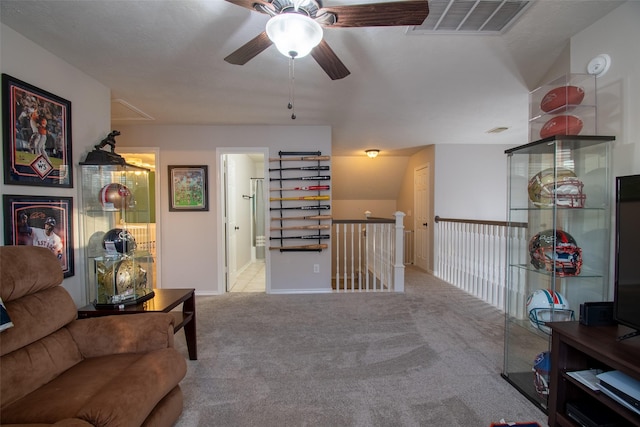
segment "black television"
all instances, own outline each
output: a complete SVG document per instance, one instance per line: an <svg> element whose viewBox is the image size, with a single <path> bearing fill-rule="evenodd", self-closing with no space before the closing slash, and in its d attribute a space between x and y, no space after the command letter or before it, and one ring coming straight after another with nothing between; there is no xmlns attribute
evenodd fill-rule
<svg viewBox="0 0 640 427"><path fill-rule="evenodd" d="M640 335L640 175L616 177L616 209L615 232L615 268L614 291L614 319L620 324L630 327L633 331L618 338L620 340Z"/></svg>

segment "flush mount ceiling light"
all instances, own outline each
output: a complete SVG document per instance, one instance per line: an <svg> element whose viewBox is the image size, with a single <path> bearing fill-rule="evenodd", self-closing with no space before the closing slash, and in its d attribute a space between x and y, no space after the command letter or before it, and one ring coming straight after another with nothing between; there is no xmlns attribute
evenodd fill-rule
<svg viewBox="0 0 640 427"><path fill-rule="evenodd" d="M269 38L283 55L293 58L300 58L309 54L313 48L317 46L321 41L323 36L323 31L320 25L316 21L305 15L293 12L273 16L266 24L266 32Z"/></svg>
<svg viewBox="0 0 640 427"><path fill-rule="evenodd" d="M375 158L379 154L380 150L376 149L367 149L369 150L365 150L365 152L369 158Z"/></svg>

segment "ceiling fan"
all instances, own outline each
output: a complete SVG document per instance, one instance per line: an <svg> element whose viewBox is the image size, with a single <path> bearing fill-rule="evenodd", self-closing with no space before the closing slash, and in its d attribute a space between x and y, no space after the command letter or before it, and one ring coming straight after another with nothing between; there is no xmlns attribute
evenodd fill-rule
<svg viewBox="0 0 640 427"><path fill-rule="evenodd" d="M341 6L323 7L321 0L225 0L233 4L272 16L264 31L225 58L226 62L237 65L243 65L274 43L283 54L292 58L305 56L308 52L298 52L298 48L282 47L278 41L276 32L283 29L285 25L284 20L294 20L297 27L302 29L305 35L315 39L314 44L310 51L311 55L332 80L342 79L350 74L350 72L323 38L321 28L393 26L406 26L421 25L429 13L427 0L415 0Z"/></svg>

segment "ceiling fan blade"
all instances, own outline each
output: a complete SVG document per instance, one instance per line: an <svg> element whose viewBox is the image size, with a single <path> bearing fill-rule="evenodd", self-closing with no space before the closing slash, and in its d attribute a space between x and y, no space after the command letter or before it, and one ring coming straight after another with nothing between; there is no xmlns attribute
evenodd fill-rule
<svg viewBox="0 0 640 427"><path fill-rule="evenodd" d="M421 25L427 17L429 12L428 3L426 0L412 0L401 2L393 2L366 4L347 6L324 7L318 10L318 15L325 13L331 13L337 16L337 21L330 27L360 27L383 26L406 26Z"/></svg>
<svg viewBox="0 0 640 427"><path fill-rule="evenodd" d="M324 38L317 47L312 49L311 54L312 56L321 67L329 76L333 80L341 79L349 75L350 72L326 42Z"/></svg>
<svg viewBox="0 0 640 427"><path fill-rule="evenodd" d="M264 31L247 43L223 59L227 62L236 65L243 65L273 44L267 35L265 31Z"/></svg>
<svg viewBox="0 0 640 427"><path fill-rule="evenodd" d="M255 5L261 5L270 9L273 9L273 6L268 1L260 0L225 0L228 2L252 10L262 12L260 9L255 7Z"/></svg>

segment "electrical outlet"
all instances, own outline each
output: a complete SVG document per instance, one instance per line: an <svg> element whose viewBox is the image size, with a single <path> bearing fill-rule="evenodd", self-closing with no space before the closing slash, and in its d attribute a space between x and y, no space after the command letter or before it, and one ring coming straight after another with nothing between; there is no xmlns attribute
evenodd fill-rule
<svg viewBox="0 0 640 427"><path fill-rule="evenodd" d="M319 273L320 272L320 268L319 264L314 264L313 268L313 272L315 273Z"/></svg>

